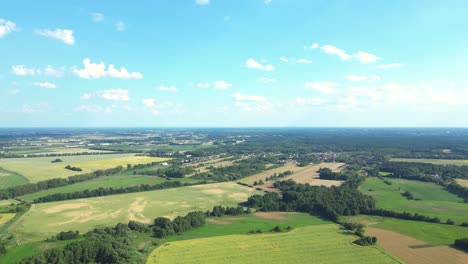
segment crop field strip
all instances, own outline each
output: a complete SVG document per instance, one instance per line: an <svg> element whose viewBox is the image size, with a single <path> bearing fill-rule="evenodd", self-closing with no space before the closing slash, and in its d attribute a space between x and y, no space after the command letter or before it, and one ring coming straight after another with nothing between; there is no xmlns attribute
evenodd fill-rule
<svg viewBox="0 0 468 264"><path fill-rule="evenodd" d="M461 166L463 165L468 166L468 160L464 160L446 159L426 159L406 158L393 158L389 160L391 161L398 162L404 162L423 163L427 163L439 165L456 165Z"/></svg>
<svg viewBox="0 0 468 264"><path fill-rule="evenodd" d="M53 178L63 178L74 175L86 173L101 169L113 168L119 166L125 166L129 164L135 165L168 160L167 158L163 158L140 156L136 156L133 154L105 154L103 155L91 155L69 156L59 157L63 162L52 163L51 161L57 158L55 157L18 158L4 159L0 159L0 165L3 169L15 172L25 177L32 183ZM81 171L72 171L64 168L69 165L83 169Z"/></svg>
<svg viewBox="0 0 468 264"><path fill-rule="evenodd" d="M268 234L234 235L186 240L164 244L155 250L148 259L147 264L162 263L287 263L401 263L377 247L362 247L350 243L357 238L353 235L344 235L338 226L333 224L297 228L287 233Z"/></svg>
<svg viewBox="0 0 468 264"><path fill-rule="evenodd" d="M276 173L281 173L289 170L295 172L291 175L286 177L278 180L286 180L291 179L297 182L303 184L307 183L318 186L322 185L327 186L339 186L343 181L325 180L320 179L317 171L321 168L329 168L336 172L341 170L341 168L346 164L340 163L329 163L311 164L304 167L300 167L292 163L288 163L283 166L278 168L271 169L249 177L240 180L239 182L251 185L253 185L255 181L264 181L263 185L254 186L255 188L259 188L265 191L274 192L279 192L273 186L274 181L265 182L265 178L270 176Z"/></svg>
<svg viewBox="0 0 468 264"><path fill-rule="evenodd" d="M124 223L133 220L149 224L156 217L163 216L171 218L193 211L203 211L210 210L214 205L233 206L246 200L249 196L260 193L251 188L244 187L232 182L201 185L145 192L123 194L100 197L39 204L33 204L30 210L11 226L8 230L16 235L17 240L22 243L42 240L64 230L77 230L85 232L97 227L112 226L120 222ZM37 229L39 224L41 228Z"/></svg>
<svg viewBox="0 0 468 264"><path fill-rule="evenodd" d="M28 179L25 177L15 172L6 170L0 168L0 189L2 188L6 188L10 187L29 183Z"/></svg>
<svg viewBox="0 0 468 264"><path fill-rule="evenodd" d="M468 263L468 254L462 252L462 251L446 246L435 246L427 245L427 243L395 232L376 228L366 228L366 235L375 236L378 238L378 243L388 252L394 255L409 264L433 264L448 263L459 264Z"/></svg>
<svg viewBox="0 0 468 264"><path fill-rule="evenodd" d="M359 187L360 191L374 197L378 208L386 209L401 212L405 212L417 213L433 217L439 217L443 222L449 218L455 221L455 223L460 224L464 222L468 222L468 203L463 203L462 199L444 190L442 186L427 182L413 181L401 179L387 179L394 184L388 185L378 178L367 178L365 182ZM422 200L409 200L400 194L404 191L408 191L414 194L415 198Z"/></svg>

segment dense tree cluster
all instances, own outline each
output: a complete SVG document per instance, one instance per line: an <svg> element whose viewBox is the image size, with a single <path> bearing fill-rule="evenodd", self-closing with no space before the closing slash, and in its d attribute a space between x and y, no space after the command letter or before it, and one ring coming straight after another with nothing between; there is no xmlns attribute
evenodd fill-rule
<svg viewBox="0 0 468 264"><path fill-rule="evenodd" d="M435 223L439 223L442 221L437 217L430 217L418 214L418 213L401 212L397 212L384 209L372 209L365 212L363 213L370 215L375 215L379 216L396 218L400 219L417 221L421 221Z"/></svg>
<svg viewBox="0 0 468 264"><path fill-rule="evenodd" d="M468 238L461 238L463 239L459 239L455 240L454 245L455 247L464 251L468 251Z"/></svg>
<svg viewBox="0 0 468 264"><path fill-rule="evenodd" d="M136 262L135 260L137 249L132 243L129 232L131 230L124 224L119 224L113 228L96 229L86 234L84 240L71 243L62 248L54 248L45 250L39 254L24 259L19 263L24 264L69 263L81 264L88 263L131 263Z"/></svg>
<svg viewBox="0 0 468 264"><path fill-rule="evenodd" d="M333 221L337 221L339 215L355 215L375 208L375 203L372 198L361 193L357 190L348 186L332 187L314 186L298 184L291 180L287 181L275 182L274 187L279 189L282 193L281 197L276 193L268 193L264 195L255 195L249 198L246 204L250 207L257 208L262 211L294 211L305 212L318 215Z"/></svg>
<svg viewBox="0 0 468 264"><path fill-rule="evenodd" d="M327 168L320 168L318 171L320 180L321 179L330 180L346 180L348 176L335 172L334 173L331 169Z"/></svg>
<svg viewBox="0 0 468 264"><path fill-rule="evenodd" d="M123 167L118 165L118 167L104 170L99 170L89 173L79 175L71 176L67 178L56 178L35 183L28 184L16 186L5 189L0 189L0 199L11 199L20 196L40 191L63 186L93 179L98 177L114 175L122 171Z"/></svg>
<svg viewBox="0 0 468 264"><path fill-rule="evenodd" d="M78 172L82 171L82 169L78 167L74 167L70 165L68 165L64 168L72 171L76 171Z"/></svg>
<svg viewBox="0 0 468 264"><path fill-rule="evenodd" d="M158 169L154 171L146 171L140 172L137 174L146 175L157 176L167 178L183 178L187 176L188 175L195 173L195 171L193 168L186 166L175 166L167 168L159 169Z"/></svg>
<svg viewBox="0 0 468 264"><path fill-rule="evenodd" d="M206 216L204 212L191 212L184 216L179 216L172 220L163 217L159 217L154 220L153 231L155 237L159 238L163 238L171 235L178 234L197 228L205 224L205 220Z"/></svg>
<svg viewBox="0 0 468 264"><path fill-rule="evenodd" d="M56 235L56 239L59 240L68 240L75 239L79 237L79 231L63 231Z"/></svg>

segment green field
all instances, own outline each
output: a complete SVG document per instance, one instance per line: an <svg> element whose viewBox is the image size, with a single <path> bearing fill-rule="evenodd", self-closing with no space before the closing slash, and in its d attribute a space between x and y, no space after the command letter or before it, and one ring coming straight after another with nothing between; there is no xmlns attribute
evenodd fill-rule
<svg viewBox="0 0 468 264"><path fill-rule="evenodd" d="M159 145L123 145L103 146L99 146L99 149L109 150L126 151L144 152L159 151L190 151L204 148L213 146L210 144L193 144L177 145L161 144Z"/></svg>
<svg viewBox="0 0 468 264"><path fill-rule="evenodd" d="M15 172L10 171L0 168L0 189L2 188L6 188L19 185L26 184L28 183L28 179L25 177Z"/></svg>
<svg viewBox="0 0 468 264"><path fill-rule="evenodd" d="M74 175L95 171L95 170L111 168L119 166L125 166L128 164L142 164L154 162L158 162L167 160L166 158L162 158L141 156L136 156L133 154L108 154L104 155L91 155L69 156L60 157L64 162L52 163L50 162L56 158L54 157L22 158L0 159L0 167L6 170L15 172L25 177L31 182L36 182L53 178L63 178ZM84 171L78 172L64 169L68 165L81 168Z"/></svg>
<svg viewBox="0 0 468 264"><path fill-rule="evenodd" d="M149 257L147 263L269 263L400 263L377 247L363 247L352 244L356 237L352 235L345 235L341 229L336 224L328 224L303 227L294 229L290 232L274 234L232 235L207 238L193 239L167 243L156 249Z"/></svg>
<svg viewBox="0 0 468 264"><path fill-rule="evenodd" d="M468 160L462 160L442 159L425 159L405 158L393 158L389 160L391 161L398 162L404 162L423 163L429 163L439 165L457 165L461 166L463 165L468 166Z"/></svg>
<svg viewBox="0 0 468 264"><path fill-rule="evenodd" d="M0 213L0 226L4 225L6 223L10 220L15 216L15 213Z"/></svg>
<svg viewBox="0 0 468 264"><path fill-rule="evenodd" d="M19 197L20 198L27 201L32 201L37 198L58 193L70 193L79 191L83 191L87 189L92 190L100 188L121 188L140 185L143 184L153 185L169 181L164 178L159 177L155 176L141 175L133 175L132 171L125 171L115 175L99 177L91 180L46 190L34 193ZM172 181L179 181L183 183L195 183L199 182L199 180L188 178L182 178L180 179L175 179Z"/></svg>
<svg viewBox="0 0 468 264"><path fill-rule="evenodd" d="M449 245L453 244L454 240L460 238L468 237L468 227L464 227L453 225L430 223L418 221L413 221L390 218L384 217L360 215L358 216L352 216L342 217L341 220L347 222L355 222L365 224L366 226L384 229L406 235L429 243L434 246L445 245Z"/></svg>
<svg viewBox="0 0 468 264"><path fill-rule="evenodd" d="M374 197L378 208L382 208L399 212L408 212L417 213L433 217L439 217L443 222L449 218L459 224L463 222L468 222L468 203L463 203L462 199L446 191L440 186L433 183L406 180L386 178L394 184L388 185L378 178L367 178L365 182L359 187L360 191ZM408 200L399 193L404 191L408 191L412 193L416 199L422 200Z"/></svg>
<svg viewBox="0 0 468 264"><path fill-rule="evenodd" d="M71 148L56 146L58 147L33 147L27 146L29 147L17 147L11 148L6 151L7 154L22 155L28 155L32 154L36 155L57 154L65 154L86 153L96 153L109 152L111 151L103 150L94 150L87 148Z"/></svg>
<svg viewBox="0 0 468 264"><path fill-rule="evenodd" d="M44 239L64 230L78 230L83 233L97 227L112 226L119 222L125 223L132 220L149 223L155 218L159 216L173 217L197 210L205 211L211 209L215 205L234 206L244 201L251 195L261 193L249 188L228 182L228 183L211 184L144 192L108 196L85 199L72 200L40 204L33 204L30 210L10 227L9 231L16 235L17 240L22 243L32 241L38 241Z"/></svg>

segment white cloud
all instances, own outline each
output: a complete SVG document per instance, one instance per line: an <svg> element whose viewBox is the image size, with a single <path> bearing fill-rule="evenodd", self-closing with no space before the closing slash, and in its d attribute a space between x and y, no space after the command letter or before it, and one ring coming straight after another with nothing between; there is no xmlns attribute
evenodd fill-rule
<svg viewBox="0 0 468 264"><path fill-rule="evenodd" d="M361 63L371 63L376 61L380 59L378 56L368 53L360 51L359 52L353 55L353 57L358 59Z"/></svg>
<svg viewBox="0 0 468 264"><path fill-rule="evenodd" d="M137 72L132 72L130 73L123 67L119 70L115 68L113 64L110 64L108 69L106 72L106 67L104 62L100 62L99 64L95 63L91 63L90 59L86 58L83 62L84 68L82 69L73 69L73 72L80 77L86 79L96 79L104 77L110 77L124 79L140 79L143 77L141 73Z"/></svg>
<svg viewBox="0 0 468 264"><path fill-rule="evenodd" d="M37 113L43 113L49 111L50 107L48 102L41 102L37 104L26 104L22 105L20 112L28 114Z"/></svg>
<svg viewBox="0 0 468 264"><path fill-rule="evenodd" d="M304 86L305 86L305 88L311 89L324 93L332 94L333 93L337 93L338 89L337 91L338 84L334 82L325 81L321 81L319 82L306 82Z"/></svg>
<svg viewBox="0 0 468 264"><path fill-rule="evenodd" d="M63 75L63 69L59 70L58 70L54 68L50 65L49 65L43 70L43 74L49 76L59 77Z"/></svg>
<svg viewBox="0 0 468 264"><path fill-rule="evenodd" d="M158 115L159 113L159 112L156 105L155 100L156 99L150 98L143 98L142 101L143 104L150 109L153 115Z"/></svg>
<svg viewBox="0 0 468 264"><path fill-rule="evenodd" d="M100 22L104 21L104 15L102 13L94 12L95 13L91 13L91 15L93 19L94 22Z"/></svg>
<svg viewBox="0 0 468 264"><path fill-rule="evenodd" d="M199 88L210 88L211 84L210 86L210 83L206 82L200 82L195 85Z"/></svg>
<svg viewBox="0 0 468 264"><path fill-rule="evenodd" d="M355 82L375 82L380 80L380 77L375 75L368 76L356 75L349 75L344 77L350 81Z"/></svg>
<svg viewBox="0 0 468 264"><path fill-rule="evenodd" d="M11 69L12 74L21 76L34 75L37 73L36 69L32 68L27 68L26 66L22 65L13 65Z"/></svg>
<svg viewBox="0 0 468 264"><path fill-rule="evenodd" d="M353 96L349 96L347 97L342 97L338 98L338 101L344 104L351 105L356 105L360 102Z"/></svg>
<svg viewBox="0 0 468 264"><path fill-rule="evenodd" d="M246 61L245 66L245 67L253 69L257 69L265 71L273 71L276 69L270 64L262 64L251 58L250 58Z"/></svg>
<svg viewBox="0 0 468 264"><path fill-rule="evenodd" d="M33 85L34 86L42 88L53 89L55 89L57 86L55 84L47 82L34 82Z"/></svg>
<svg viewBox="0 0 468 264"><path fill-rule="evenodd" d="M241 92L237 92L232 95L235 97L236 101L247 101L262 102L266 102L268 101L265 97L256 95L245 94L239 93Z"/></svg>
<svg viewBox="0 0 468 264"><path fill-rule="evenodd" d="M197 0L194 2L198 5L206 5L210 4L210 0Z"/></svg>
<svg viewBox="0 0 468 264"><path fill-rule="evenodd" d="M128 90L122 89L109 89L111 90L106 90L100 93L99 96L103 99L107 100L126 101L130 100L130 98L128 94Z"/></svg>
<svg viewBox="0 0 468 264"><path fill-rule="evenodd" d="M115 78L126 79L140 79L142 78L142 74L137 72L134 72L130 73L123 67L119 70L114 67L114 65L110 64L107 72L108 76Z"/></svg>
<svg viewBox="0 0 468 264"><path fill-rule="evenodd" d="M158 89L161 91L173 92L177 92L177 88L174 86L163 86L165 85L161 86Z"/></svg>
<svg viewBox="0 0 468 264"><path fill-rule="evenodd" d="M20 90L18 89L13 89L8 92L8 93L12 95L15 95L20 93Z"/></svg>
<svg viewBox="0 0 468 264"><path fill-rule="evenodd" d="M120 31L124 31L126 29L126 25L123 21L119 21L115 24L116 30Z"/></svg>
<svg viewBox="0 0 468 264"><path fill-rule="evenodd" d="M328 102L328 100L326 99L316 97L308 98L298 97L290 101L290 104L295 105L305 106L306 105L311 105L315 106L318 105L322 105Z"/></svg>
<svg viewBox="0 0 468 264"><path fill-rule="evenodd" d="M216 89L220 90L224 90L228 89L233 85L223 80L218 80L220 81L214 81L213 86Z"/></svg>
<svg viewBox="0 0 468 264"><path fill-rule="evenodd" d="M87 100L91 99L93 96L93 94L90 94L86 93L88 94L83 94L81 97L82 99Z"/></svg>
<svg viewBox="0 0 468 264"><path fill-rule="evenodd" d="M275 82L277 80L273 78L261 77L257 79L257 83L258 82L266 84L270 84Z"/></svg>
<svg viewBox="0 0 468 264"><path fill-rule="evenodd" d="M44 75L48 76L59 77L63 75L63 68L59 70L56 69L50 65L49 65L44 69L40 70L42 69L32 67L30 68L24 65L13 65L11 69L11 73L15 75L23 76L34 75Z"/></svg>
<svg viewBox="0 0 468 264"><path fill-rule="evenodd" d="M287 58L281 57L280 60L286 63L290 62L289 61Z"/></svg>
<svg viewBox="0 0 468 264"><path fill-rule="evenodd" d="M122 89L110 89L108 90L100 91L92 93L87 93L82 95L81 98L85 100L88 100L94 97L97 97L105 100L120 101L129 101L130 99L128 90Z"/></svg>
<svg viewBox="0 0 468 264"><path fill-rule="evenodd" d="M326 54L335 55L339 57L343 60L357 59L358 60L362 63L371 63L376 61L380 59L378 56L366 52L360 51L354 54L350 54L348 53L344 50L331 45L325 45L321 47L320 47ZM318 43L314 43L310 48L314 49L319 47Z"/></svg>
<svg viewBox="0 0 468 264"><path fill-rule="evenodd" d="M376 68L383 69L395 68L403 66L399 63L390 63L392 64L387 64L377 65Z"/></svg>
<svg viewBox="0 0 468 264"><path fill-rule="evenodd" d="M108 114L113 112L113 111L112 107L105 107L97 105L81 105L74 110L78 112L99 113L104 113Z"/></svg>
<svg viewBox="0 0 468 264"><path fill-rule="evenodd" d="M69 45L74 45L75 41L73 34L73 31L68 29L57 29L53 30L45 29L37 29L39 30L35 30L36 34L47 37L59 40Z"/></svg>
<svg viewBox="0 0 468 264"><path fill-rule="evenodd" d="M342 60L348 60L352 58L352 56L348 54L343 50L331 45L326 45L322 47L321 47L323 51L327 54L335 55L339 56Z"/></svg>
<svg viewBox="0 0 468 264"><path fill-rule="evenodd" d="M235 99L235 105L240 111L247 112L266 112L270 111L273 105L268 101L268 99L262 96L249 94L243 94L239 92L237 92L232 95Z"/></svg>
<svg viewBox="0 0 468 264"><path fill-rule="evenodd" d="M16 30L16 25L14 22L10 21L0 18L0 38L1 38L12 32Z"/></svg>
<svg viewBox="0 0 468 264"><path fill-rule="evenodd" d="M311 60L305 59L301 58L303 59L298 59L296 62L296 63L301 64L309 64L313 62L309 61Z"/></svg>

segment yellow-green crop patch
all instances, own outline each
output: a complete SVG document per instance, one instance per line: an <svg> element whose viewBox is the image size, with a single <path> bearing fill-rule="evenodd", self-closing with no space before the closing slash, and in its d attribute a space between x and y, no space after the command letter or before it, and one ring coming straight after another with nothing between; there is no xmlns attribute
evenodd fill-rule
<svg viewBox="0 0 468 264"><path fill-rule="evenodd" d="M15 172L25 177L31 182L35 182L55 178L65 178L69 176L90 172L101 169L106 169L129 164L145 164L153 162L160 162L168 160L167 158L163 158L142 156L137 156L133 154L107 154L103 155L90 155L68 156L58 157L63 161L54 163L50 162L57 157L20 158L0 159L0 166L6 170ZM69 165L83 169L81 171L72 171L64 168Z"/></svg>
<svg viewBox="0 0 468 264"><path fill-rule="evenodd" d="M362 247L351 243L357 238L353 235L345 235L336 224L325 224L298 228L286 233L270 234L235 235L187 240L167 243L154 250L148 259L146 264L161 263L182 263L186 264L193 263L254 263L258 264L265 263L389 263L401 263L376 246Z"/></svg>
<svg viewBox="0 0 468 264"><path fill-rule="evenodd" d="M193 211L204 211L211 210L214 205L234 206L241 202L246 201L249 196L261 193L249 188L230 182L225 183L209 184L153 191L124 194L92 198L37 204L33 204L30 210L10 227L9 231L15 234L17 241L22 242L39 241L63 231L72 230L77 230L84 233L96 227L103 227L112 226L120 222L125 223L130 220L134 220L145 223L150 223L156 217L163 216L172 218L179 215L183 215Z"/></svg>
<svg viewBox="0 0 468 264"><path fill-rule="evenodd" d="M427 163L439 165L457 165L461 166L463 165L468 166L468 160L462 160L442 159L427 159L407 158L393 158L389 161L399 162L403 162L422 163Z"/></svg>
<svg viewBox="0 0 468 264"><path fill-rule="evenodd" d="M15 216L15 213L4 213L0 214L0 226L4 225L6 223L10 220Z"/></svg>

